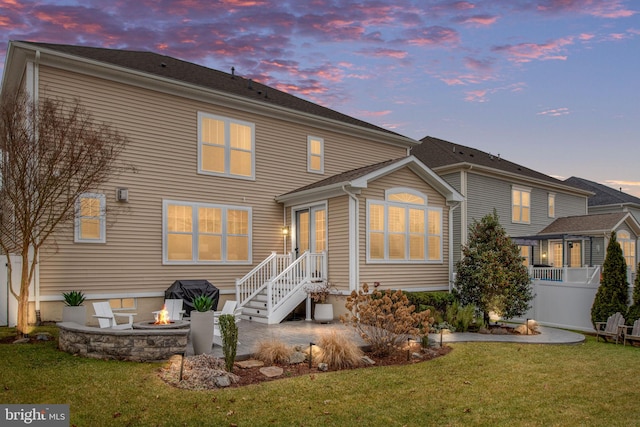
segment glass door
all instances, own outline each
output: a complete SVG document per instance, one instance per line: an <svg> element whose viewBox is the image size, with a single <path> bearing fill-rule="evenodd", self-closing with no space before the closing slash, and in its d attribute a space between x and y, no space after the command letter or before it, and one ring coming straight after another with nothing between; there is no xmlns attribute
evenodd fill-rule
<svg viewBox="0 0 640 427"><path fill-rule="evenodd" d="M296 231L296 247L294 247L296 258L306 251L315 252L321 252L326 250L326 237L327 233L326 216L326 209L324 205L320 205L295 211Z"/></svg>

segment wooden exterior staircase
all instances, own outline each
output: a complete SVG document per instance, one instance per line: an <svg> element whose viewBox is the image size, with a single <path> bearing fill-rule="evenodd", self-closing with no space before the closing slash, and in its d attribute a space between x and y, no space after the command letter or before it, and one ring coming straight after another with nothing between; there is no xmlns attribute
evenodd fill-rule
<svg viewBox="0 0 640 427"><path fill-rule="evenodd" d="M325 252L313 253L306 251L296 260L292 254L282 255L274 252L246 275L240 279L236 280L236 299L242 310L241 318L248 320L269 324L277 324L283 320L302 302L307 298L306 286L313 283L323 282L327 281L327 257Z"/></svg>

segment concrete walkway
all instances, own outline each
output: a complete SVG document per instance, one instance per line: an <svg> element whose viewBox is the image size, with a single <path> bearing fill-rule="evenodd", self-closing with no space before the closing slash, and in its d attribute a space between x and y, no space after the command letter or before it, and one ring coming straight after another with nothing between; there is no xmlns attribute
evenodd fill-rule
<svg viewBox="0 0 640 427"><path fill-rule="evenodd" d="M237 359L247 359L254 351L255 345L262 340L276 339L284 342L292 346L297 345L308 346L310 342L314 342L323 334L333 330L347 334L360 346L364 346L365 342L356 333L354 328L346 326L337 320L330 324L319 324L302 320L296 321L287 321L274 325L267 325L260 323L242 320L238 323L239 333L239 343L237 349ZM470 333L462 333L442 334L442 343L469 342L509 342L533 344L578 344L584 342L585 336L581 334L559 329L547 327L538 327L541 333L537 335L501 335ZM223 358L221 337L215 337L212 355ZM431 334L430 338L439 343L440 334ZM192 346L188 346L187 354L193 354Z"/></svg>

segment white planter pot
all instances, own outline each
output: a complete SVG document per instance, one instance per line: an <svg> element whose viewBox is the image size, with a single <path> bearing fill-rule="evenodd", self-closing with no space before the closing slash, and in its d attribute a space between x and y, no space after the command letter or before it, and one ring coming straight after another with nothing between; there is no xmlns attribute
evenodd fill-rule
<svg viewBox="0 0 640 427"><path fill-rule="evenodd" d="M321 304L323 303L316 303L314 310L314 320L319 323L329 323L333 321L333 305L327 303Z"/></svg>
<svg viewBox="0 0 640 427"><path fill-rule="evenodd" d="M62 314L62 322L73 322L80 325L86 325L86 306L64 306Z"/></svg>
<svg viewBox="0 0 640 427"><path fill-rule="evenodd" d="M203 354L207 354L212 352L214 330L214 311L200 312L192 310L190 315L191 319L190 324L190 335L195 355Z"/></svg>

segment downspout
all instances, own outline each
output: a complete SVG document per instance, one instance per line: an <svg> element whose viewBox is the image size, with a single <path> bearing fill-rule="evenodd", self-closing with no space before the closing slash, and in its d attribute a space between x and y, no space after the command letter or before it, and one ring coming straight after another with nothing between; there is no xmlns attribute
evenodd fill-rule
<svg viewBox="0 0 640 427"><path fill-rule="evenodd" d="M350 290L357 290L359 282L359 204L359 200L356 195L347 190L346 185L342 185L342 189L350 198L354 202L355 210L354 215L349 217L349 247L350 251L349 258L349 268L353 267L353 276L351 271L349 272L350 286L349 285ZM351 243L352 232L352 225L354 232L354 241ZM355 218L355 224L353 224L353 218Z"/></svg>
<svg viewBox="0 0 640 427"><path fill-rule="evenodd" d="M454 210L460 206L461 202L457 202L457 203L449 208L449 292L452 292L454 280L453 279L453 250L454 252L453 245L453 216Z"/></svg>

